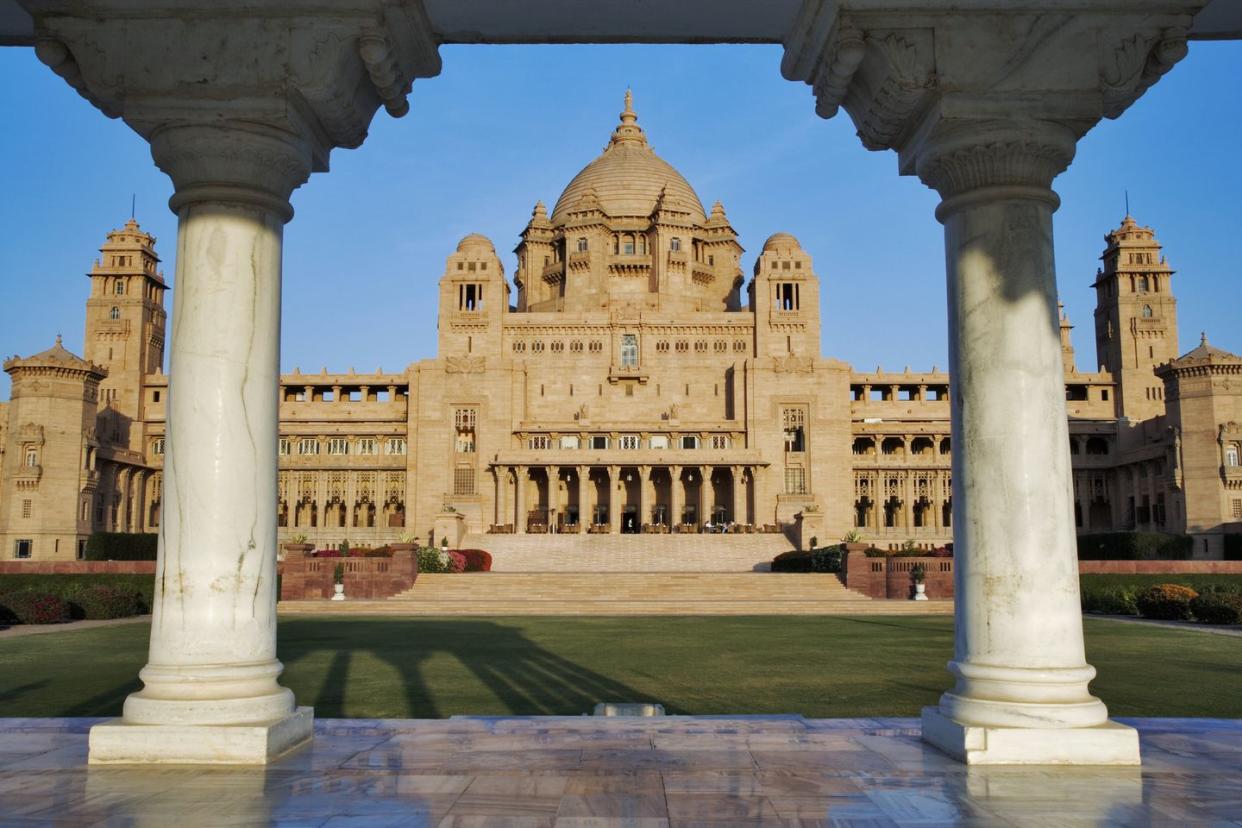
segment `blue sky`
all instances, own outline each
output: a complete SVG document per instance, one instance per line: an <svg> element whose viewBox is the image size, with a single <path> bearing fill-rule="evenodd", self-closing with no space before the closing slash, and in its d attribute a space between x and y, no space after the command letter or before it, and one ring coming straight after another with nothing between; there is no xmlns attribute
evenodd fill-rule
<svg viewBox="0 0 1242 828"><path fill-rule="evenodd" d="M601 151L616 121L626 86L633 86L640 121L657 151L684 174L706 204L722 200L747 252L743 263L747 276L765 237L778 230L794 233L813 256L822 287L823 353L863 369L946 366L944 264L941 228L932 215L938 198L915 179L897 175L895 154L863 151L845 114L828 122L815 117L809 87L781 79L777 46L641 46L443 47L443 74L415 83L409 115L397 121L380 112L362 149L332 153L332 173L315 175L292 198L298 215L286 230L282 369L395 370L436 353L436 287L447 256L466 233L482 232L494 240L511 278L514 246L537 198L551 206L573 175ZM1074 323L1080 370L1094 368L1091 284L1105 233L1120 222L1127 188L1136 219L1155 228L1175 269L1182 351L1192 348L1204 328L1216 344L1240 353L1242 170L1234 161L1242 132L1242 43L1194 43L1189 57L1118 121L1102 123L1080 143L1076 162L1055 184L1064 202L1055 222L1059 290ZM169 280L173 275L176 219L165 206L172 186L151 162L147 146L122 123L104 118L35 59L30 49L0 48L1 157L5 160L0 243L0 353L28 355L49 346L59 331L70 349L81 354L88 270L107 231L124 223L135 193L139 223L157 236ZM8 375L0 376L0 399L8 399Z"/></svg>

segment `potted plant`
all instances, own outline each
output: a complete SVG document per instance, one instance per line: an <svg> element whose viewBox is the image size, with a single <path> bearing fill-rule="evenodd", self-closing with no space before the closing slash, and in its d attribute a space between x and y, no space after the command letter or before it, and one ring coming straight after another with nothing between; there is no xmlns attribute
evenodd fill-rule
<svg viewBox="0 0 1242 828"><path fill-rule="evenodd" d="M926 571L923 563L917 563L910 569L910 576L915 588L915 593L912 600L919 601L926 601L928 599L925 593L925 581Z"/></svg>
<svg viewBox="0 0 1242 828"><path fill-rule="evenodd" d="M344 593L344 580L345 568L343 563L337 563L335 567L333 576L334 582L334 594L330 599L334 601L343 601L346 597Z"/></svg>
<svg viewBox="0 0 1242 828"><path fill-rule="evenodd" d="M856 530L851 530L843 536L842 541L845 552L861 552L868 548L868 544L863 543L861 534Z"/></svg>
<svg viewBox="0 0 1242 828"><path fill-rule="evenodd" d="M304 534L299 534L291 537L289 541L284 544L282 549L278 553L278 560L283 561L287 552L299 552L305 555L310 553L314 550L314 546L307 542L307 536Z"/></svg>
<svg viewBox="0 0 1242 828"><path fill-rule="evenodd" d="M390 544L394 552L405 552L414 550L417 546L417 539L414 535L410 534L402 537L400 542Z"/></svg>

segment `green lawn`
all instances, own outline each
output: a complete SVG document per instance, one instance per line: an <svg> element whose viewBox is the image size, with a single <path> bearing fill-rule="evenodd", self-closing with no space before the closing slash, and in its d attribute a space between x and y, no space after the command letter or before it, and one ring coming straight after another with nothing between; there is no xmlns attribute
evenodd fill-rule
<svg viewBox="0 0 1242 828"><path fill-rule="evenodd" d="M441 717L456 714L577 714L588 712L597 701L656 701L673 713L800 713L811 717L908 716L934 701L950 682L943 668L953 649L951 617L748 617L734 618L654 618L516 618L438 619L298 618L280 622L280 657L287 667L283 681L322 717ZM1242 638L1086 619L1088 655L1101 674L1093 686L1115 715L1242 717ZM146 657L147 625L134 625L0 640L0 710L6 716L85 716L117 714Z"/></svg>

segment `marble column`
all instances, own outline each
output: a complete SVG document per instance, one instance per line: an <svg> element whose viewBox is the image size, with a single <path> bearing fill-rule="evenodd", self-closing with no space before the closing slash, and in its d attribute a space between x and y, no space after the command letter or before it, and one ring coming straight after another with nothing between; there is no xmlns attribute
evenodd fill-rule
<svg viewBox="0 0 1242 828"><path fill-rule="evenodd" d="M700 527L707 522L710 516L707 511L711 508L711 482L712 466L698 466L698 474L700 483L698 492L697 507L697 522Z"/></svg>
<svg viewBox="0 0 1242 828"><path fill-rule="evenodd" d="M493 523L499 525L504 523L503 517L504 511L503 502L502 469L498 467L493 467L494 487Z"/></svg>
<svg viewBox="0 0 1242 828"><path fill-rule="evenodd" d="M1096 672L1085 660L1079 590L1051 217L1059 203L1050 182L1072 160L1076 136L1057 124L1034 122L1020 126L988 124L954 133L924 148L917 166L920 177L943 196L936 216L945 226L950 343L953 500L955 533L956 622L955 655L948 667L957 684L922 714L924 739L972 763L1138 763L1138 742L1135 730L1108 721L1107 707L1087 689Z"/></svg>
<svg viewBox="0 0 1242 828"><path fill-rule="evenodd" d="M164 128L151 138L154 160L171 175L177 191L169 203L179 219L171 332L164 497L148 662L140 673L144 688L125 699L122 721L97 725L90 733L90 762L264 762L311 739L311 708L297 708L292 693L276 681L283 667L276 657L277 448L282 228L293 214L287 197L310 174L309 150L290 135L259 129L186 126Z"/></svg>
<svg viewBox="0 0 1242 828"><path fill-rule="evenodd" d="M528 483L527 466L516 466L515 471L515 533L524 535L527 531L527 521L528 515L526 502Z"/></svg>

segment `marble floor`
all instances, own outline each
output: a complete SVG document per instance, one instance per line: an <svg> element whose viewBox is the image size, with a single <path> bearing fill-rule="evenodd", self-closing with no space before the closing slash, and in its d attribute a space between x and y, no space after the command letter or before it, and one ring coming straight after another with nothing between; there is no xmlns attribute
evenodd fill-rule
<svg viewBox="0 0 1242 828"><path fill-rule="evenodd" d="M324 720L317 723L315 744L266 768L91 768L86 765L86 735L91 719L0 719L0 826L326 826L556 826L566 828L787 825L792 826L1242 826L1242 721L1183 719L1123 720L1141 729L1144 765L1133 769L998 768L968 769L920 743L913 719L804 720L798 717L673 717L654 719L549 717L428 720Z"/></svg>

